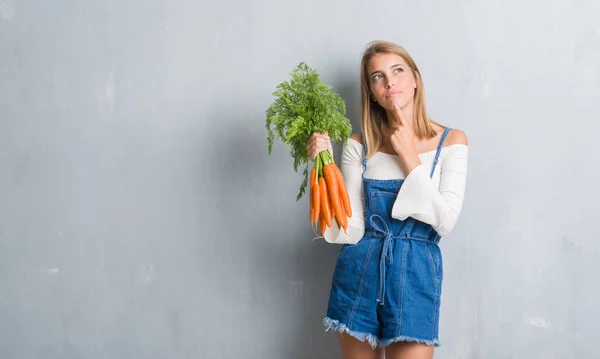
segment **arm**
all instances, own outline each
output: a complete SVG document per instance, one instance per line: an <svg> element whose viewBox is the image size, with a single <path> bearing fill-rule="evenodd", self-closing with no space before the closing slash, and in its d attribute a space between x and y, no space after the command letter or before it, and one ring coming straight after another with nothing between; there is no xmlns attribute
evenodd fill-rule
<svg viewBox="0 0 600 359"><path fill-rule="evenodd" d="M455 130L457 132L452 139L448 136L448 141L452 144L459 144L463 146L454 146L448 150L443 160L439 164L441 171L440 183L438 188L434 185L425 166L421 164L417 165L407 176L402 185L392 209L392 217L401 220L411 217L418 220L432 225L439 235L444 236L452 231L457 221L461 211L465 192L467 173L468 145L466 137L462 132Z"/></svg>
<svg viewBox="0 0 600 359"><path fill-rule="evenodd" d="M340 167L349 195L352 212L352 216L348 220L348 224L347 233L340 229L335 220L332 222L332 226L325 231L324 236L325 240L330 243L341 244L356 243L363 237L365 228L364 200L362 186L362 175L363 171L362 160L362 147L358 141L361 140L356 136L352 136L344 146L341 159Z"/></svg>

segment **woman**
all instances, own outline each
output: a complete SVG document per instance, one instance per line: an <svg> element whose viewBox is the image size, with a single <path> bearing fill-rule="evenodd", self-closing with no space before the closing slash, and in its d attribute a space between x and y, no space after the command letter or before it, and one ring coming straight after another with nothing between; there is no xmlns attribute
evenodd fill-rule
<svg viewBox="0 0 600 359"><path fill-rule="evenodd" d="M405 358L432 358L434 347L439 346L438 331L442 273L442 256L438 245L440 238L452 230L461 211L466 184L468 144L466 135L461 130L446 128L432 121L427 115L422 77L412 58L400 45L384 41L375 41L366 48L361 61L361 134L353 134L344 146L340 166L350 196L353 216L349 219L347 234L335 225L324 233L326 242L342 244L333 276L325 326L340 333L340 345L344 359L379 358L384 350L386 359ZM328 135L315 133L306 146L312 162L320 151L332 149Z"/></svg>

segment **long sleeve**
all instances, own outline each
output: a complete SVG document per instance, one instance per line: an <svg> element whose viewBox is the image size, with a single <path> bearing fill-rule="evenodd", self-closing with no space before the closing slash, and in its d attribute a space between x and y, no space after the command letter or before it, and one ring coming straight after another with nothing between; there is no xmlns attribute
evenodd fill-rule
<svg viewBox="0 0 600 359"><path fill-rule="evenodd" d="M332 227L328 227L324 234L325 240L330 243L341 244L355 244L363 237L365 229L365 218L364 201L362 185L362 176L363 172L362 157L362 146L353 139L349 139L344 146L341 158L340 166L340 170L343 176L349 196L352 214L348 221L347 233L340 229L335 220L332 223Z"/></svg>
<svg viewBox="0 0 600 359"><path fill-rule="evenodd" d="M398 194L392 209L392 217L400 220L404 220L410 217L431 225L441 237L452 231L456 223L462 208L466 186L467 170L468 146L464 145L450 147L438 166L440 166L440 177L439 188L437 188L433 180L429 177L428 167L421 164L410 172L404 181Z"/></svg>

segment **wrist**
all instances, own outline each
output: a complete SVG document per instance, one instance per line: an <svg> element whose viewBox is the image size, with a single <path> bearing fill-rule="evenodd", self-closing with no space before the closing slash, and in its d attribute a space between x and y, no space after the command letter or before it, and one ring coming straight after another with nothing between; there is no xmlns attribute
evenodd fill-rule
<svg viewBox="0 0 600 359"><path fill-rule="evenodd" d="M416 151L412 151L409 153L403 153L401 156L404 163L406 167L407 175L414 169L420 165L422 164L422 163Z"/></svg>

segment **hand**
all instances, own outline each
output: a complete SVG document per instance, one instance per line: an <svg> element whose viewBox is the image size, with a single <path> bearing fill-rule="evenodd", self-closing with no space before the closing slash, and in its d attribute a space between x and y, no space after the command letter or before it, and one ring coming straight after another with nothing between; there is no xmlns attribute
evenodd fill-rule
<svg viewBox="0 0 600 359"><path fill-rule="evenodd" d="M395 151L402 159L405 165L405 170L409 173L421 163L415 148L415 143L414 138L415 136L412 124L406 120L399 105L394 103L394 118L389 120L392 132L390 136L390 141Z"/></svg>
<svg viewBox="0 0 600 359"><path fill-rule="evenodd" d="M413 127L405 118L399 105L394 104L394 118L391 118L389 122L391 129L390 141L395 151L400 155L409 155L414 151L416 154L414 138L415 137Z"/></svg>
<svg viewBox="0 0 600 359"><path fill-rule="evenodd" d="M323 151L328 150L333 157L333 151L331 141L327 133L328 132L322 133L318 133L314 132L311 136L306 146L306 151L307 149L309 160L314 162L317 155Z"/></svg>

